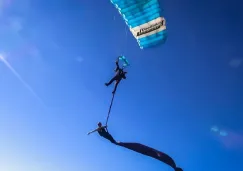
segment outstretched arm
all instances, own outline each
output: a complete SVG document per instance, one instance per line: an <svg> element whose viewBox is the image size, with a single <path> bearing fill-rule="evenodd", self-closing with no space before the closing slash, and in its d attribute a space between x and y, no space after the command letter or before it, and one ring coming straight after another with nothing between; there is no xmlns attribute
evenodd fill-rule
<svg viewBox="0 0 243 171"><path fill-rule="evenodd" d="M99 130L99 128L96 129L87 133L87 135L88 135L95 132Z"/></svg>
<svg viewBox="0 0 243 171"><path fill-rule="evenodd" d="M107 128L107 126L104 126L100 127L94 130L87 133L87 135L88 135L97 131L103 128Z"/></svg>

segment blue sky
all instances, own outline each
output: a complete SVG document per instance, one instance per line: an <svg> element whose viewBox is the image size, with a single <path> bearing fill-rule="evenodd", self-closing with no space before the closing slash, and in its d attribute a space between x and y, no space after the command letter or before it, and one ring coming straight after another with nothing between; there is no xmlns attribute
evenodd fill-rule
<svg viewBox="0 0 243 171"><path fill-rule="evenodd" d="M161 170L168 171L173 170L160 162L113 145L95 134L87 136L87 132L95 128L98 121L105 121L110 101L112 88L106 88L103 84L113 76L114 62L117 56L123 53L129 59L131 66L128 70L128 78L119 85L112 110L109 125L110 131L117 140L126 142L137 142L145 144L167 153L172 156L185 171L207 171L239 169L243 167L242 159L243 155L242 143L243 129L243 89L243 53L242 49L243 39L242 29L243 21L242 2L234 0L229 1L215 0L194 1L164 0L162 5L167 22L169 36L165 45L141 51L129 31L126 37L124 22L109 1L83 0L61 0L57 1L37 0L0 0L0 54L16 72L15 74L2 60L0 67L0 171L81 171L114 170L121 171L126 170L153 171ZM227 136L221 137L216 133L209 131L215 125L228 132Z"/></svg>

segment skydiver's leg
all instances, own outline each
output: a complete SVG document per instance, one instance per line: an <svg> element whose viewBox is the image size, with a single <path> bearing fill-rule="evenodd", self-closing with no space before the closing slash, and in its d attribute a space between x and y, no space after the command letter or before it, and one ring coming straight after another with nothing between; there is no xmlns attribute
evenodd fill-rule
<svg viewBox="0 0 243 171"><path fill-rule="evenodd" d="M106 138L112 143L116 144L117 143L112 136L112 135L107 132Z"/></svg>
<svg viewBox="0 0 243 171"><path fill-rule="evenodd" d="M104 84L107 86L108 86L114 82L114 81L118 79L118 78L119 77L115 76L107 83Z"/></svg>
<svg viewBox="0 0 243 171"><path fill-rule="evenodd" d="M114 139L109 132L105 131L106 132L99 132L98 131L99 135L108 140L112 143L117 144L117 143Z"/></svg>
<svg viewBox="0 0 243 171"><path fill-rule="evenodd" d="M114 76L108 83L105 83L106 86L108 86L113 83L116 79Z"/></svg>
<svg viewBox="0 0 243 171"><path fill-rule="evenodd" d="M116 80L116 81L114 89L112 93L115 94L117 87L120 82L121 79L120 79Z"/></svg>

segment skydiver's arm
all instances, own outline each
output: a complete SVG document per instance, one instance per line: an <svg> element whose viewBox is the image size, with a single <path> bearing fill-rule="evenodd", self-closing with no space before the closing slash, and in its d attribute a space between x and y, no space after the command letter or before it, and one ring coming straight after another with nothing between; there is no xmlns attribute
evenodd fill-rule
<svg viewBox="0 0 243 171"><path fill-rule="evenodd" d="M88 133L86 134L88 135L97 131L103 128L107 128L107 126L103 126L101 127L96 129L92 131L91 131Z"/></svg>
<svg viewBox="0 0 243 171"><path fill-rule="evenodd" d="M87 133L87 135L88 135L95 132L99 130L99 128L96 129Z"/></svg>
<svg viewBox="0 0 243 171"><path fill-rule="evenodd" d="M116 67L121 68L119 66L118 59L116 62Z"/></svg>
<svg viewBox="0 0 243 171"><path fill-rule="evenodd" d="M117 72L120 68L118 61L118 60L114 63L116 63L116 67L115 72Z"/></svg>

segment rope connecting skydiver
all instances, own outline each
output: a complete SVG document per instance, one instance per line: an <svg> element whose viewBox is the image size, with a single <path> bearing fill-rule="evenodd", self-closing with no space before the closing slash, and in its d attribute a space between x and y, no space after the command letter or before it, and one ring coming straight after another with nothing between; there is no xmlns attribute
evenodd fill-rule
<svg viewBox="0 0 243 171"><path fill-rule="evenodd" d="M89 132L88 135L94 132L98 131L99 135L109 140L113 143L116 144L116 142L110 134L109 134L107 126L108 124L109 118L111 111L111 110L113 103L116 91L118 85L122 79L126 79L126 73L128 72L123 71L124 67L122 68L120 68L119 63L119 56L118 59L116 61L116 69L114 70L116 73L116 75L108 82L110 83L105 83L106 86L109 86L112 82L116 81L115 86L115 87L112 93L112 97L109 108L108 114L106 120L105 127L104 125L103 127L101 122L98 123L98 128L94 130Z"/></svg>
<svg viewBox="0 0 243 171"><path fill-rule="evenodd" d="M116 73L116 75L107 83L104 84L107 86L109 86L112 82L116 81L114 89L112 93L112 97L111 102L110 104L108 113L105 126L107 126L111 110L113 103L114 98L117 88L118 85L122 79L126 79L126 74L128 73L124 71L124 67L122 68L120 68L119 63L119 56L118 58L115 63L116 63L116 69L114 70Z"/></svg>
<svg viewBox="0 0 243 171"><path fill-rule="evenodd" d="M112 94L112 98L109 109L108 114L106 120L106 124L105 125L107 126L110 114L113 103L114 98L115 94Z"/></svg>

